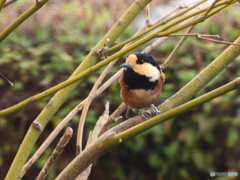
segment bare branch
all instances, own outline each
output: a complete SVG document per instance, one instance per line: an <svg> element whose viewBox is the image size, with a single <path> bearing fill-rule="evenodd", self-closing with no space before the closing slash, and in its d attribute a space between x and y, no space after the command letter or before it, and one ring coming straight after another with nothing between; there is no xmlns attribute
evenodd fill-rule
<svg viewBox="0 0 240 180"><path fill-rule="evenodd" d="M186 36L182 37L182 38L174 49L168 57L166 61L161 65L161 68L162 70L166 69L167 66L172 59L183 44L184 42L187 38L187 36ZM192 31L195 26L196 25L189 27L186 32L185 34L187 34Z"/></svg>
<svg viewBox="0 0 240 180"><path fill-rule="evenodd" d="M163 70L166 69L167 66L172 59L183 44L187 38L187 36L186 36L182 37L182 38L174 49L168 57L166 61L161 65L161 69ZM191 32L196 25L192 25L194 26L190 26L185 33L185 35L186 35ZM199 16L201 16L200 14ZM196 18L198 18L197 16Z"/></svg>
<svg viewBox="0 0 240 180"><path fill-rule="evenodd" d="M214 6L219 0L215 0L207 10L203 15L201 18L203 22L207 16L207 14L211 11Z"/></svg>
<svg viewBox="0 0 240 180"><path fill-rule="evenodd" d="M36 179L38 180L42 180L45 179L45 178L53 165L56 161L57 159L60 155L72 136L73 132L72 128L68 127L64 133L62 138L59 141L56 147L46 163Z"/></svg>
<svg viewBox="0 0 240 180"><path fill-rule="evenodd" d="M10 0L6 2L3 7L6 7L16 1L18 0Z"/></svg>
<svg viewBox="0 0 240 180"><path fill-rule="evenodd" d="M88 147L92 142L96 141L98 137L103 133L100 132L105 132L109 129L107 127L106 129L106 124L112 124L108 122L110 121L109 114L109 102L107 102L107 104L105 106L105 110L102 116L100 116L94 128L93 132L90 132L88 140L86 147ZM87 180L89 175L90 175L92 164L91 164L75 179L78 180Z"/></svg>
<svg viewBox="0 0 240 180"><path fill-rule="evenodd" d="M144 53L148 53L148 54L158 46L170 38L168 37L162 37L158 39L150 45L146 47L143 51Z"/></svg>
<svg viewBox="0 0 240 180"><path fill-rule="evenodd" d="M8 80L0 71L0 75L12 86L15 85L9 80Z"/></svg>
<svg viewBox="0 0 240 180"><path fill-rule="evenodd" d="M77 139L76 149L76 153L78 154L82 152L82 146L83 130L86 117L89 107L94 97L93 95L96 91L99 86L102 82L105 77L110 69L111 69L114 64L115 64L116 60L114 60L108 65L100 76L97 81L94 85L89 95L86 100L85 105L82 112L78 128Z"/></svg>
<svg viewBox="0 0 240 180"><path fill-rule="evenodd" d="M123 101L122 104L114 111L110 117L110 118L112 121L116 121L118 118L123 112L127 107L125 103Z"/></svg>
<svg viewBox="0 0 240 180"><path fill-rule="evenodd" d="M234 45L240 46L240 43L235 43L223 41L215 40L216 39L205 38L205 37L200 35L200 36L197 37L200 39L201 39L209 41L223 44Z"/></svg>

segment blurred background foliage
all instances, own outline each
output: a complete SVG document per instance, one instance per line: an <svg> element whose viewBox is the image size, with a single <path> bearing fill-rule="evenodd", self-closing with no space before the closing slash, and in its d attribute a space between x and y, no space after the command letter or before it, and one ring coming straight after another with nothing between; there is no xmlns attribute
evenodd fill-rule
<svg viewBox="0 0 240 180"><path fill-rule="evenodd" d="M157 126L134 138L100 158L95 162L89 179L132 179L144 180L157 179L210 179L209 171L222 172L240 172L240 148L239 144L240 126L240 104L239 89L227 94ZM127 1L120 3L116 1L111 3L102 0L97 2L92 1L65 1L57 2L51 1L19 27L5 40L0 44L0 72L14 83L13 88L2 78L0 78L0 109L5 109L29 97L45 90L67 79L91 49L106 33L131 3ZM229 46L192 38L188 38L166 70L165 69L166 79L158 104L170 97L186 84L223 51ZM4 178L19 146L29 126L51 98L48 97L6 117L0 117L0 179ZM234 5L202 23L195 28L194 32L205 34L219 34L223 40L233 41L239 36L240 22L238 18L240 5ZM86 97L103 69L103 68L84 79L71 95L44 130L34 148L33 154L41 144L62 119L82 100ZM104 104L109 100L111 113L115 110L121 102L119 95L119 82L114 82L111 87L93 101L86 120L85 131L85 139L104 109ZM50 172L46 179L53 179L75 156L76 133L80 114L79 112L68 125L74 129L73 137L56 164ZM239 66L240 59L239 57L202 90L196 95L199 96L231 81L240 75ZM2 10L0 25L1 31L33 3L33 1L28 0L24 1L18 1ZM156 49L151 53L161 65L181 38L172 38ZM37 175L55 146L60 136L59 136L28 172L23 179L35 179ZM132 36L136 29L130 26L116 42L120 42ZM107 78L111 77L119 68L117 64L111 70ZM152 6L160 5L159 2L153 2ZM145 45L134 51L142 51ZM123 57L119 64L124 61Z"/></svg>

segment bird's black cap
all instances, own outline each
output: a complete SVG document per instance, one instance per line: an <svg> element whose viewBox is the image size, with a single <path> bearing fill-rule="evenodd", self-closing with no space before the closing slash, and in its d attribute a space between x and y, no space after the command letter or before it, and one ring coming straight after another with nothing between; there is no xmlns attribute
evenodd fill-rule
<svg viewBox="0 0 240 180"><path fill-rule="evenodd" d="M159 66L155 59L150 55L145 53L139 52L134 52L136 53L132 53L135 54L137 56L137 60L136 63L138 64L142 64L146 62L151 64L156 67L160 70Z"/></svg>

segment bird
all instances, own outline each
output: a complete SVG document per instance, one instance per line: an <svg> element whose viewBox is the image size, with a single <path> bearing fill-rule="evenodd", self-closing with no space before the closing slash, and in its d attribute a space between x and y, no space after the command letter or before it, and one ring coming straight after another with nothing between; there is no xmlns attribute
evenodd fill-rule
<svg viewBox="0 0 240 180"><path fill-rule="evenodd" d="M162 85L165 80L165 75L162 71L155 59L151 55L144 53L140 52L136 52L131 54L126 58L126 62L120 65L121 68L124 68L123 75L119 79L120 86L121 88L120 92L120 96L124 103L135 113L141 114L145 119L150 119L150 112L144 109L150 107L152 112L157 115L161 112L153 105L155 104L161 93L162 89Z"/></svg>

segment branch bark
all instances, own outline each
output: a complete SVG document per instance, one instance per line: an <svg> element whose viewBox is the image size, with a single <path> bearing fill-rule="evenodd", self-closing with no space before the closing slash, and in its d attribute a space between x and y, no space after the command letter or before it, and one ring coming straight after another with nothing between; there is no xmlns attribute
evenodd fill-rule
<svg viewBox="0 0 240 180"><path fill-rule="evenodd" d="M56 147L51 155L37 177L36 180L44 180L51 168L64 149L66 145L67 145L69 141L72 136L73 132L72 128L68 127L65 131L62 138L59 141Z"/></svg>

